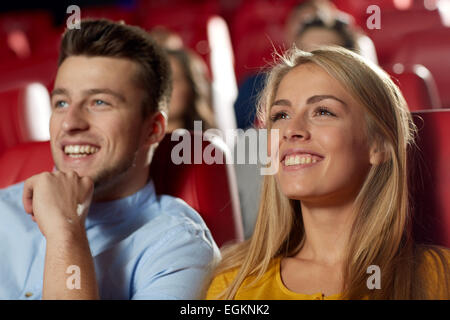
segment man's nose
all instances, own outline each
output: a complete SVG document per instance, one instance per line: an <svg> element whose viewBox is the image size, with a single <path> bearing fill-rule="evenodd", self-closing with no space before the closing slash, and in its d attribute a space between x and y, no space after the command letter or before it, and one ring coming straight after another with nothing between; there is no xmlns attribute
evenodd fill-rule
<svg viewBox="0 0 450 320"><path fill-rule="evenodd" d="M72 105L68 107L68 108L63 119L62 127L64 131L69 132L83 131L89 129L89 124L84 113L84 111L81 105Z"/></svg>

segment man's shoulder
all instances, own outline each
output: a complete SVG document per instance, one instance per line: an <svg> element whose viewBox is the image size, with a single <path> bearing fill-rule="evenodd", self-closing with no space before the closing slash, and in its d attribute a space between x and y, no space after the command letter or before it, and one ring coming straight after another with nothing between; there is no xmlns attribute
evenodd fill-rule
<svg viewBox="0 0 450 320"><path fill-rule="evenodd" d="M0 214L4 214L11 211L23 211L22 197L23 191L23 187L24 183L22 182L17 184L16 184L0 190Z"/></svg>
<svg viewBox="0 0 450 320"><path fill-rule="evenodd" d="M214 240L210 231L200 215L184 201L178 198L166 195L159 195L154 203L148 207L148 214L154 217L141 226L133 235L133 243L140 245L134 249L145 251L145 258L142 259L143 262L156 260L167 263L174 266L180 263L183 265L193 259L198 263L201 261L209 262L220 257L219 250ZM153 207L155 203L159 204L157 208ZM186 261L178 261L180 257ZM156 209L160 212L150 212ZM179 258L173 259L174 254Z"/></svg>
<svg viewBox="0 0 450 320"><path fill-rule="evenodd" d="M156 196L155 200L146 204L146 210L151 218L141 229L141 233L148 234L151 229L151 234L155 235L159 239L165 238L169 236L182 237L183 235L204 240L209 243L213 240L210 231L200 214L183 200L169 195L162 194Z"/></svg>
<svg viewBox="0 0 450 320"><path fill-rule="evenodd" d="M8 201L20 199L22 195L24 182L21 182L16 184L0 189L0 201Z"/></svg>
<svg viewBox="0 0 450 320"><path fill-rule="evenodd" d="M177 224L181 224L188 227L194 227L203 229L207 228L206 225L201 216L195 209L190 206L183 200L179 198L168 195L163 194L157 196L160 213L159 217L166 220L170 220Z"/></svg>

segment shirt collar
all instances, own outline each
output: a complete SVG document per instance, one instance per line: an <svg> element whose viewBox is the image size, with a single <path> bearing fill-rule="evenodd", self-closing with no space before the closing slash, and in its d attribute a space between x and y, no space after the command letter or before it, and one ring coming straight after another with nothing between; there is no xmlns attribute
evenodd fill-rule
<svg viewBox="0 0 450 320"><path fill-rule="evenodd" d="M154 185L151 179L144 187L137 192L129 196L117 200L105 202L93 202L90 207L88 215L86 219L86 229L93 225L105 222L109 223L116 222L130 218L140 211L136 208L140 208L143 204L153 201L156 196Z"/></svg>

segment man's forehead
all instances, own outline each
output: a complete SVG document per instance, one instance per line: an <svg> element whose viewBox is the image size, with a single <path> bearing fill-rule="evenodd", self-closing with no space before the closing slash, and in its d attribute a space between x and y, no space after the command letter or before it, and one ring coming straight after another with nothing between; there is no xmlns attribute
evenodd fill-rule
<svg viewBox="0 0 450 320"><path fill-rule="evenodd" d="M137 64L129 59L98 56L93 57L83 56L70 56L64 60L57 70L56 81L62 78L66 80L70 79L74 80L87 81L91 80L100 81L107 81L110 79L114 82L122 82L131 81L134 77L138 68Z"/></svg>
<svg viewBox="0 0 450 320"><path fill-rule="evenodd" d="M104 91L123 92L136 89L136 64L129 59L102 57L70 56L62 63L58 69L55 81L55 94L65 94L82 91L85 92L91 91L91 93L101 88Z"/></svg>

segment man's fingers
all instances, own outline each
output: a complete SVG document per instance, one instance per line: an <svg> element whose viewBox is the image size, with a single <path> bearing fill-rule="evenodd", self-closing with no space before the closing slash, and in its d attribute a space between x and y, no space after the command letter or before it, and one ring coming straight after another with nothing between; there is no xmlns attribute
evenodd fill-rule
<svg viewBox="0 0 450 320"><path fill-rule="evenodd" d="M81 180L82 183L86 189L88 195L91 196L94 190L94 185L93 181L90 177L84 176L86 177L82 177Z"/></svg>
<svg viewBox="0 0 450 320"><path fill-rule="evenodd" d="M26 180L23 190L23 195L22 200L24 208L26 212L32 214L33 212L32 200L33 198L33 192L34 184L33 186L34 181L33 177Z"/></svg>

